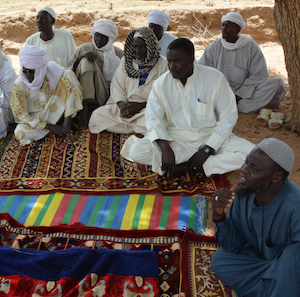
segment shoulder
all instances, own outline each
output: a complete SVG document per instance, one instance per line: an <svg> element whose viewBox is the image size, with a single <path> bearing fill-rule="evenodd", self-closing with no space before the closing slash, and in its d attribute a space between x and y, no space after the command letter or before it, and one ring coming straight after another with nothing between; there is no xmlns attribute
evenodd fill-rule
<svg viewBox="0 0 300 297"><path fill-rule="evenodd" d="M293 183L291 180L287 179L284 184L280 192L280 193L287 201L291 202L292 205L296 205L300 206L300 187Z"/></svg>
<svg viewBox="0 0 300 297"><path fill-rule="evenodd" d="M66 36L72 36L71 32L69 30L65 29L53 29L54 33L54 34Z"/></svg>
<svg viewBox="0 0 300 297"><path fill-rule="evenodd" d="M224 77L224 75L218 70L212 67L202 65L198 64L194 64L194 70L197 76L201 77L200 76L205 78L209 81L212 77L215 79L223 79Z"/></svg>
<svg viewBox="0 0 300 297"><path fill-rule="evenodd" d="M84 51L88 50L91 51L95 50L95 48L92 42L87 42L89 43L84 43L80 45L77 49L77 51Z"/></svg>
<svg viewBox="0 0 300 297"><path fill-rule="evenodd" d="M115 46L114 45L115 52L118 57L122 58L124 55L124 51L121 49Z"/></svg>
<svg viewBox="0 0 300 297"><path fill-rule="evenodd" d="M172 41L176 39L178 39L178 37L172 34L165 32L163 34L163 38L165 38L169 40L173 40Z"/></svg>
<svg viewBox="0 0 300 297"><path fill-rule="evenodd" d="M155 63L155 67L158 71L160 75L164 73L168 70L168 63L166 58L161 55L160 56L156 64Z"/></svg>
<svg viewBox="0 0 300 297"><path fill-rule="evenodd" d="M40 33L41 32L36 32L38 33L35 33L31 35L26 39L25 44L26 45L32 45L31 42L35 41L38 37L39 39Z"/></svg>

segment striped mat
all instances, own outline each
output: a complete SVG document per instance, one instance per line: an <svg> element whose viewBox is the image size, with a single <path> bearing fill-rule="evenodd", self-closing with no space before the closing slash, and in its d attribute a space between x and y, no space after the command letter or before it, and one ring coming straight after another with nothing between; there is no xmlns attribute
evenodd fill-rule
<svg viewBox="0 0 300 297"><path fill-rule="evenodd" d="M172 229L182 230L187 227L191 228L199 234L204 234L205 229L207 202L206 197L200 196L196 197L188 196L165 196L134 194L128 195L105 195L101 196L57 193L42 195L4 195L0 196L0 213L8 213L16 220L26 226L55 226L61 224L71 224L79 222L87 226L93 226L111 229L125 230L136 229L153 229L157 230Z"/></svg>

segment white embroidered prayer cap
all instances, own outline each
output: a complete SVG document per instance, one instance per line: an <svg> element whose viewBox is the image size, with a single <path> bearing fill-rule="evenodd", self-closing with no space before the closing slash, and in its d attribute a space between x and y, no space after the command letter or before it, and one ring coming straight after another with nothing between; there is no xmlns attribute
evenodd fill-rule
<svg viewBox="0 0 300 297"><path fill-rule="evenodd" d="M48 7L45 7L40 10L41 11L45 11L49 13L55 20L56 18L56 14L54 10L52 8Z"/></svg>
<svg viewBox="0 0 300 297"><path fill-rule="evenodd" d="M267 138L263 140L257 145L258 148L264 152L275 162L285 170L289 173L292 169L295 158L295 155L292 149L292 148L282 141L278 139L274 138Z"/></svg>
<svg viewBox="0 0 300 297"><path fill-rule="evenodd" d="M243 18L239 13L235 12L230 12L225 15L222 16L221 21L222 23L226 21L228 21L232 22L236 24L242 29L244 29L246 26L246 24Z"/></svg>
<svg viewBox="0 0 300 297"><path fill-rule="evenodd" d="M164 31L166 31L171 20L169 15L162 11L158 10L152 10L148 15L148 25L151 23L159 25L163 28Z"/></svg>

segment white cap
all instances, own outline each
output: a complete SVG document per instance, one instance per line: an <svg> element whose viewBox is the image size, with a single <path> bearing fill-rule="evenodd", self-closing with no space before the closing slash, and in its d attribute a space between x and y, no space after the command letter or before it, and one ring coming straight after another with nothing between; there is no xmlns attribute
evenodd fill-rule
<svg viewBox="0 0 300 297"><path fill-rule="evenodd" d="M45 11L49 13L55 20L56 18L56 14L54 10L52 8L48 7L45 7L40 10L41 11Z"/></svg>
<svg viewBox="0 0 300 297"><path fill-rule="evenodd" d="M225 15L222 16L221 21L222 23L226 21L228 21L232 22L236 24L242 29L244 29L246 26L246 24L243 18L239 13L235 12L230 12Z"/></svg>

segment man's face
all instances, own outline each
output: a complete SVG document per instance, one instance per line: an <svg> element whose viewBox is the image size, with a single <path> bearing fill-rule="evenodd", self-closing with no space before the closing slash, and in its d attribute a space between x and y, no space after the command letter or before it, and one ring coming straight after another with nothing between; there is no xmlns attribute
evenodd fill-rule
<svg viewBox="0 0 300 297"><path fill-rule="evenodd" d="M40 11L37 16L36 21L37 26L40 32L41 31L48 31L52 29L53 24L53 20L48 12L44 11Z"/></svg>
<svg viewBox="0 0 300 297"><path fill-rule="evenodd" d="M108 43L109 38L107 36L100 33L96 32L94 36L94 40L96 45L97 45L98 48L100 48L104 46Z"/></svg>
<svg viewBox="0 0 300 297"><path fill-rule="evenodd" d="M170 72L175 79L180 79L181 81L185 80L191 75L193 71L193 67L194 57L188 57L188 56L183 49L179 48L176 49L168 49L167 51L167 55L168 65Z"/></svg>
<svg viewBox="0 0 300 297"><path fill-rule="evenodd" d="M164 28L160 26L160 25L152 23L149 23L148 27L152 29L158 40L160 40L161 39L164 32L163 29Z"/></svg>
<svg viewBox="0 0 300 297"><path fill-rule="evenodd" d="M227 41L230 42L234 42L238 39L238 35L240 31L240 27L236 24L232 22L228 21L226 21L222 23L221 29L222 33L222 37Z"/></svg>
<svg viewBox="0 0 300 297"><path fill-rule="evenodd" d="M242 169L237 190L237 194L242 197L247 195L251 193L260 193L266 190L271 186L272 182L272 178L275 172L275 165L273 161L262 151L259 148L255 147L246 158L246 160L241 169Z"/></svg>
<svg viewBox="0 0 300 297"><path fill-rule="evenodd" d="M35 70L33 69L28 69L24 67L23 68L22 70L24 74L30 83L34 80Z"/></svg>
<svg viewBox="0 0 300 297"><path fill-rule="evenodd" d="M133 51L135 58L139 61L144 61L147 55L147 48L144 40L141 37L137 37L133 39L132 48L133 46Z"/></svg>

